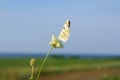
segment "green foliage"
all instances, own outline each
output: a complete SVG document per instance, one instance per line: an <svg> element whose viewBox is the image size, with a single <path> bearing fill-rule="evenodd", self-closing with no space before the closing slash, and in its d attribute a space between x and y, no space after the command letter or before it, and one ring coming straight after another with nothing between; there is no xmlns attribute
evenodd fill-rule
<svg viewBox="0 0 120 80"><path fill-rule="evenodd" d="M107 77L101 79L103 80L120 80L120 76L117 76L113 77Z"/></svg>
<svg viewBox="0 0 120 80"><path fill-rule="evenodd" d="M87 59L71 58L53 57L49 57L45 63L44 68L43 66L42 72L41 74L43 75L50 74L67 72L76 71L92 70L93 69L97 70L106 68L109 69L107 68L113 69L111 68L116 68L120 67L120 59ZM8 77L12 75L13 75L15 79L11 79L14 80L25 80L29 79L30 75L31 68L29 64L29 62L31 58L1 58L0 61L0 72L1 70L0 76L0 80L8 80ZM38 69L42 62L43 58L36 58L37 64L35 70L35 75L37 75L37 73ZM102 79L103 80L120 80L120 77L116 77L112 78L107 77Z"/></svg>
<svg viewBox="0 0 120 80"><path fill-rule="evenodd" d="M72 65L77 66L82 66L79 68L86 68L90 67L88 68L94 67L92 68L103 67L101 68L106 67L113 67L120 66L120 59L86 59L72 58L65 58L59 57L61 58L57 57L49 57L45 64L45 66L49 67L47 68L52 67L59 67L63 66L61 67L74 66ZM29 67L29 62L31 58L11 58L13 59L9 58L2 58L4 59L0 59L0 68L13 67ZM38 66L42 65L40 63L42 62L43 58L36 58L37 63L37 67Z"/></svg>

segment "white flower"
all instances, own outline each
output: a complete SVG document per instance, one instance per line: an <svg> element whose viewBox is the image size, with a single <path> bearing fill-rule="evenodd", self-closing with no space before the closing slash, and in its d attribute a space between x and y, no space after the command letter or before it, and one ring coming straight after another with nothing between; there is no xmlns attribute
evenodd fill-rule
<svg viewBox="0 0 120 80"><path fill-rule="evenodd" d="M69 41L68 40L70 35L70 20L66 20L66 21L62 30L60 33L59 37L57 38L53 35L52 34L52 39L50 43L51 46L55 48L63 48L65 46L61 43L63 42ZM62 42L61 42L61 41L62 41Z"/></svg>
<svg viewBox="0 0 120 80"><path fill-rule="evenodd" d="M61 42L61 41L57 39L54 35L52 35L52 39L50 43L51 46L55 48L63 48L64 46Z"/></svg>
<svg viewBox="0 0 120 80"><path fill-rule="evenodd" d="M61 41L65 42L68 41L70 34L70 20L66 20L66 21L62 30L60 33L59 37L58 37Z"/></svg>

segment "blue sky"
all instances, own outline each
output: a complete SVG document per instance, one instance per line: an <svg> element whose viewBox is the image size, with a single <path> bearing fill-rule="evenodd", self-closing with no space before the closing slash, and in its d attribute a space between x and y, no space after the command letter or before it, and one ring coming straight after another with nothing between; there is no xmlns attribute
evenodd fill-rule
<svg viewBox="0 0 120 80"><path fill-rule="evenodd" d="M70 19L71 23L71 35L69 41L65 43L65 47L62 49L55 49L54 52L78 53L101 53L112 54L117 53L115 54L120 54L120 4L119 6L120 1L118 0L66 0L61 0L57 1L53 0L35 0L37 1L29 0L1 0L0 3L0 52L32 52L30 53L39 52L46 52L50 48L49 43L51 39L51 34L56 34L54 35L58 36L66 19Z"/></svg>

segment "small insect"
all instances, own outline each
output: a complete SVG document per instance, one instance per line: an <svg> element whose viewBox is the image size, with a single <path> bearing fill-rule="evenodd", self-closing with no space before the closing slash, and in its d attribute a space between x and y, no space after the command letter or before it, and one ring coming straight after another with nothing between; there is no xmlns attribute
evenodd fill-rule
<svg viewBox="0 0 120 80"><path fill-rule="evenodd" d="M60 33L59 38L58 36L59 40L60 40L64 42L68 41L70 34L70 20L66 20L66 21L62 30Z"/></svg>

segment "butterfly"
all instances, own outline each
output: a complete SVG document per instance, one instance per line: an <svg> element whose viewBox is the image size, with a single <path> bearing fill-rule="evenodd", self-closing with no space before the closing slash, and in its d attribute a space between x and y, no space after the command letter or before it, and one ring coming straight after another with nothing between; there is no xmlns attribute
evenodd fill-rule
<svg viewBox="0 0 120 80"><path fill-rule="evenodd" d="M63 28L60 33L59 38L58 36L59 40L60 40L64 42L68 41L70 34L70 20L66 20L66 21Z"/></svg>

